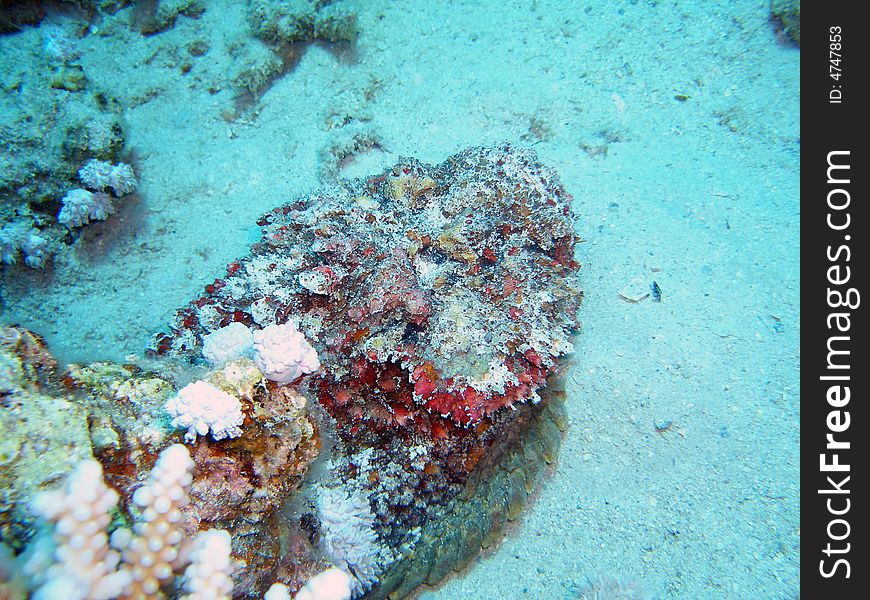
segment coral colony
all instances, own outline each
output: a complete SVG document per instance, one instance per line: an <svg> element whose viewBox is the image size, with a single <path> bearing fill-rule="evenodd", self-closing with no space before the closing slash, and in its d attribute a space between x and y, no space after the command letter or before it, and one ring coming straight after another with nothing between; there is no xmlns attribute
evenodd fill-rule
<svg viewBox="0 0 870 600"><path fill-rule="evenodd" d="M46 238L34 227L25 221L15 221L0 227L0 261L9 265L16 264L21 256L26 266L37 269L42 268L45 264L50 252Z"/></svg>
<svg viewBox="0 0 870 600"><path fill-rule="evenodd" d="M21 329L6 328L0 337L3 362L12 365L3 397L29 399L26 410L42 410L59 395L72 399L62 435L45 442L47 456L75 437L90 449L59 491L42 491L28 513L24 495L10 497L10 507L24 525L36 515L53 524L53 533L30 541L21 529L2 533L26 563L22 586L45 598L61 585L77 590L74 598L157 598L176 589L190 598L249 597L298 600L402 597L463 567L483 548L496 543L503 524L516 518L557 451L564 423L558 381L559 362L569 353L582 293L576 287L575 237L571 200L553 171L542 166L531 151L506 146L466 150L433 167L407 158L386 172L279 206L259 220L263 235L247 256L228 265L226 276L207 285L203 295L179 310L169 331L155 335L150 348L166 375L105 363L73 365L60 375L41 340ZM92 165L101 187L122 195L124 176L110 180L114 166ZM0 465L0 483L20 486L14 466L25 454L18 449L18 459ZM50 489L48 477L30 485Z"/></svg>
<svg viewBox="0 0 870 600"><path fill-rule="evenodd" d="M85 187L70 189L61 200L61 208L57 216L57 222L69 229L79 228L95 221L104 221L116 212L115 200L131 193L136 189L137 181L131 166L124 163L113 165L107 162L91 159L78 172L79 181ZM26 266L35 269L43 268L53 253L53 246L59 246L50 240L51 230L36 228L32 219L16 219L0 226L0 262L10 265L16 264L21 257Z"/></svg>
<svg viewBox="0 0 870 600"><path fill-rule="evenodd" d="M89 223L93 220L105 220L115 212L114 199L110 192L114 193L114 197L121 197L134 191L137 182L131 167L123 162L113 166L106 162L93 159L78 171L80 182L88 189L77 188L69 191L62 200L62 207L58 216L58 221L69 228L80 227Z"/></svg>
<svg viewBox="0 0 870 600"><path fill-rule="evenodd" d="M158 336L153 345L157 353L199 351L202 337L235 323L266 328L290 321L314 341L326 373L311 386L323 406L342 422L369 421L365 428L352 428L362 437L406 427L436 437L446 437L451 429L474 425L497 410L531 398L556 366L557 359L571 351L570 336L580 295L572 285L574 236L570 200L553 173L539 166L528 151L500 148L468 150L434 169L409 160L383 174L328 194L316 195L276 209L262 218L263 236L248 258L229 264L226 277L206 286L205 294L180 313L172 334Z"/></svg>

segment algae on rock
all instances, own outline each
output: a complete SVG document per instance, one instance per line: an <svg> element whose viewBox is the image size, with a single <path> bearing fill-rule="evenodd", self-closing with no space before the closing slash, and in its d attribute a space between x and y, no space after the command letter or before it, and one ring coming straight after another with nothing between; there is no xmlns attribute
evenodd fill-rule
<svg viewBox="0 0 870 600"><path fill-rule="evenodd" d="M771 17L777 28L790 40L800 46L800 0L771 0L770 9Z"/></svg>

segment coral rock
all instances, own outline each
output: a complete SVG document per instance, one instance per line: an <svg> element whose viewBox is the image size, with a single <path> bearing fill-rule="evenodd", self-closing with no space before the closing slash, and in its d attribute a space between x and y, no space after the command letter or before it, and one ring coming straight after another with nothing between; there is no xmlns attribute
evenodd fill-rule
<svg viewBox="0 0 870 600"><path fill-rule="evenodd" d="M29 507L30 498L55 484L58 477L70 473L79 461L92 458L87 409L83 405L64 397L56 391L56 362L39 336L18 327L0 326L0 487L3 491L0 506L0 540L17 550L33 534L35 517Z"/></svg>
<svg viewBox="0 0 870 600"><path fill-rule="evenodd" d="M575 314L581 298L575 280L573 217L570 200L554 172L540 165L531 151L507 147L470 149L433 168L409 159L379 175L275 209L260 220L264 237L227 277L226 285L181 311L170 335L163 334L153 347L158 353L193 352L204 334L198 315L213 311L232 313L235 320L265 313L275 315L279 324L291 318L308 333L324 367L324 378L312 383L323 405L342 422L360 418L376 422L369 430L411 426L424 433L432 430L432 421L447 420L449 426L471 426L499 410L536 397L536 390L554 370L560 357L572 352L570 336L577 325ZM340 402L340 395L350 393L353 402Z"/></svg>
<svg viewBox="0 0 870 600"><path fill-rule="evenodd" d="M317 487L317 515L303 514L293 520L309 539L298 541L298 531L283 538L294 565L274 558L262 561L289 590L299 590L321 567L322 556L351 573L354 594L372 598L404 597L421 584L435 584L496 541L498 529L517 516L554 457L560 441L559 393L552 388L570 351L582 294L578 289L572 202L553 171L539 164L533 152L507 146L469 149L434 167L407 158L386 172L280 206L261 218L262 236L249 255L230 264L224 284L179 311L170 332L157 334L151 348L156 354L198 362L207 322L290 322L304 331L323 365L316 375L300 380L300 389L315 397L331 418L323 427L336 428L329 471L335 482ZM246 488L243 474L223 470L223 497L241 497ZM227 448L245 443L246 437L228 442Z"/></svg>

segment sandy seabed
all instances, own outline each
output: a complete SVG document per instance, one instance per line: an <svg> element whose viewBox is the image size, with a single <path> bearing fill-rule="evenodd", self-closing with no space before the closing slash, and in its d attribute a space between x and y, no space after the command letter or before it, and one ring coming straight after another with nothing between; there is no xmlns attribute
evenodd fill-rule
<svg viewBox="0 0 870 600"><path fill-rule="evenodd" d="M243 3L213 0L199 19L180 18L173 29L149 38L116 23L81 40L81 62L92 82L116 95L123 106L130 153L141 182L137 194L117 215L80 239L66 268L39 272L17 268L3 273L3 321L19 323L45 336L63 361L115 359L142 352L152 333L165 327L174 309L192 298L255 240L261 213L320 186L318 158L348 126L379 138L380 146L343 165L342 177L374 173L405 155L436 164L463 148L506 140L534 147L544 163L557 169L578 213L584 302L568 388L570 426L557 467L526 516L499 547L439 589L422 593L427 600L462 598L573 599L588 582L611 578L636 583L654 598L798 598L799 591L799 51L776 40L765 0L730 2L550 2L546 0L437 2L359 2L360 37L354 49L337 52L316 44L265 93L251 112L231 123L223 117L233 92L224 86L231 44L244 28ZM176 56L194 39L207 39L210 49L184 74ZM627 301L643 294L655 280L662 300Z"/></svg>

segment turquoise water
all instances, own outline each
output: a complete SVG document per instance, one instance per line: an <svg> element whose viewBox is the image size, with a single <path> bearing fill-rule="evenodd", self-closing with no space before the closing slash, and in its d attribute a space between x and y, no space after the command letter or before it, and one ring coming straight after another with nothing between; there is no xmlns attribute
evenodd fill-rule
<svg viewBox="0 0 870 600"><path fill-rule="evenodd" d="M42 269L2 265L2 322L19 324L43 335L62 362L116 360L141 353L152 335L256 240L256 221L264 212L340 178L374 174L406 155L435 165L464 148L507 141L533 147L543 163L556 170L573 199L584 302L567 389L568 429L557 467L519 524L470 568L422 598L576 598L594 582L618 582L651 598L799 598L798 442L799 406L799 50L776 37L766 1L716 2L493 2L353 2L359 35L353 43L313 43L277 70L267 48L250 34L246 3L213 0L198 17L182 13L164 32L143 36L133 7L85 24L74 11L59 12L0 39L6 105L29 101L27 71L45 68L51 29L65 35L88 82L83 90L64 90L57 114L76 110L78 94L107 93L126 138L122 157L133 164L139 183L136 194L119 201L116 214L71 238L51 218L58 206L3 189L3 224L30 218L57 244L54 259ZM270 72L254 94L244 91L239 76ZM644 297L652 280L659 284L661 303ZM2 150L8 173L20 154ZM10 126L0 130L10 140L19 132Z"/></svg>

